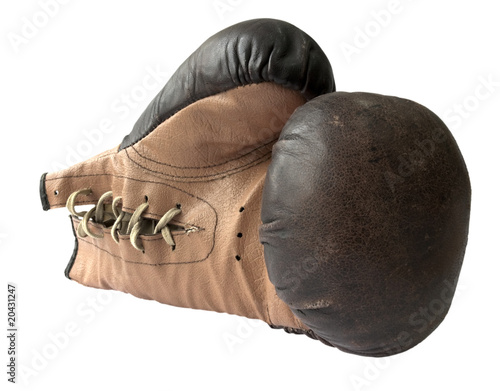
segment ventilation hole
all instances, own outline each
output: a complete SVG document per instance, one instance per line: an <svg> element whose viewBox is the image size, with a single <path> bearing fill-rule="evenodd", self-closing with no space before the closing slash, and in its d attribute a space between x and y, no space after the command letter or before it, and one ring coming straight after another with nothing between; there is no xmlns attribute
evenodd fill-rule
<svg viewBox="0 0 500 391"><path fill-rule="evenodd" d="M236 255L235 259L238 261L242 260L240 259L242 258L238 255Z"/></svg>
<svg viewBox="0 0 500 391"><path fill-rule="evenodd" d="M181 204L177 203L176 206L176 208L181 209Z"/></svg>
<svg viewBox="0 0 500 391"><path fill-rule="evenodd" d="M57 190L55 190L54 193L55 196L58 196L59 195L59 191Z"/></svg>
<svg viewBox="0 0 500 391"><path fill-rule="evenodd" d="M237 237L241 238L243 235L241 232L237 234Z"/></svg>
<svg viewBox="0 0 500 391"><path fill-rule="evenodd" d="M149 197L146 195L143 197L145 198L145 202L148 202L149 201Z"/></svg>
<svg viewBox="0 0 500 391"><path fill-rule="evenodd" d="M241 207L239 211L240 213L244 211L245 208L243 207Z"/></svg>

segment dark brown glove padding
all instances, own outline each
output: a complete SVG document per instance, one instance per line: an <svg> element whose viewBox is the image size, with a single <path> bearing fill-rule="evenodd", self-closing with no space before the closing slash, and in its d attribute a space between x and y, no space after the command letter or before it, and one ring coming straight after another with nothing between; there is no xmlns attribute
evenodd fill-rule
<svg viewBox="0 0 500 391"><path fill-rule="evenodd" d="M263 195L262 226L260 231L269 276L282 300L289 305L295 315L325 342L352 353L373 356L384 356L407 350L421 341L437 327L448 311L458 279L467 240L471 193L467 170L457 145L444 123L426 108L408 100L367 93L331 93L314 99L297 110L286 125L274 147L272 162L269 168Z"/></svg>

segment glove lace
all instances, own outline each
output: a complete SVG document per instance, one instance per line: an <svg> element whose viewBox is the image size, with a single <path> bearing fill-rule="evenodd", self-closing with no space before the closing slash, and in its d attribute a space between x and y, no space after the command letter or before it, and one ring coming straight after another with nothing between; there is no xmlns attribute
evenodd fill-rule
<svg viewBox="0 0 500 391"><path fill-rule="evenodd" d="M123 211L120 205L122 204L122 197L113 198L112 191L108 191L101 196L95 206L88 211L77 212L75 209L76 200L79 196L92 194L90 187L73 192L68 198L66 205L67 208L74 217L81 218L81 221L77 228L77 233L79 237L84 237L89 236L96 239L103 238L103 234L99 234L91 231L88 224L90 219L97 223L111 228L111 236L116 243L120 243L118 233L122 233L130 236L130 241L134 248L140 251L144 252L144 248L141 242L139 242L139 235L154 235L161 232L163 238L168 245L175 249L175 243L171 231L173 227L169 225L174 217L181 213L180 205L167 211L158 221L150 219L146 219L142 216L149 205L148 200L138 206L132 214ZM111 204L104 202L111 198L112 200Z"/></svg>

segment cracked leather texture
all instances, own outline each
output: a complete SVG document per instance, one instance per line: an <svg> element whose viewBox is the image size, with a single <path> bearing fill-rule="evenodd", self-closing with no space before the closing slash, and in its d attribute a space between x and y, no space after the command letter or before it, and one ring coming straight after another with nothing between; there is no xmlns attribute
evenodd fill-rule
<svg viewBox="0 0 500 391"><path fill-rule="evenodd" d="M318 97L297 109L287 123L273 149L273 156L264 187L260 239L264 246L265 258L270 280L275 286L279 297L290 306L294 314L324 342L345 351L361 355L382 356L398 353L413 347L429 335L442 321L449 309L461 267L467 241L471 192L467 170L458 146L443 122L425 107L409 100L368 93L342 93L338 92Z"/></svg>
<svg viewBox="0 0 500 391"><path fill-rule="evenodd" d="M311 37L301 30L286 22L273 19L255 19L236 24L225 29L212 36L187 58L145 110L134 126L130 134L123 139L120 149L130 146L146 136L165 120L183 108L196 101L237 87L264 82L272 82L300 92L307 99L336 90L331 67L323 51Z"/></svg>

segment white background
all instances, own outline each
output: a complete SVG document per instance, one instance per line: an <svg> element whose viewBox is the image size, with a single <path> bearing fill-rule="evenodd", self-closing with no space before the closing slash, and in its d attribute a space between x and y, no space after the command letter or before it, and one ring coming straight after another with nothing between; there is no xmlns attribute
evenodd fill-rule
<svg viewBox="0 0 500 391"><path fill-rule="evenodd" d="M6 381L7 346L2 342L0 354L0 390L10 386L33 390L67 389L72 390L191 390L210 387L225 390L381 390L500 389L496 352L500 351L498 294L499 260L498 162L500 85L499 14L492 0L461 1L401 0L391 7L388 1L258 1L242 0L202 1L70 1L44 12L41 1L2 2L0 9L1 42L0 80L2 145L1 162L0 246L1 260L0 298L1 337L6 331L6 282L16 282L18 291L19 361L18 385L11 385ZM180 63L208 37L232 23L259 17L273 17L291 22L311 35L322 47L332 63L338 91L366 91L405 97L423 104L442 117L455 135L470 171L473 199L469 243L454 303L444 323L422 344L403 354L385 359L370 359L343 353L302 336L295 336L233 316L171 307L116 292L107 293L84 287L65 278L63 272L73 250L73 237L65 209L43 213L38 196L39 175L78 156L82 160L120 143L148 103ZM96 128L107 117L115 127L89 148L84 131ZM148 89L141 87L144 78L153 68L162 80ZM30 21L39 25L29 38L20 39ZM133 107L125 110L122 95L134 93ZM225 341L232 336L238 339L231 348ZM63 338L69 327L76 335ZM349 55L344 49L349 45L356 50Z"/></svg>

